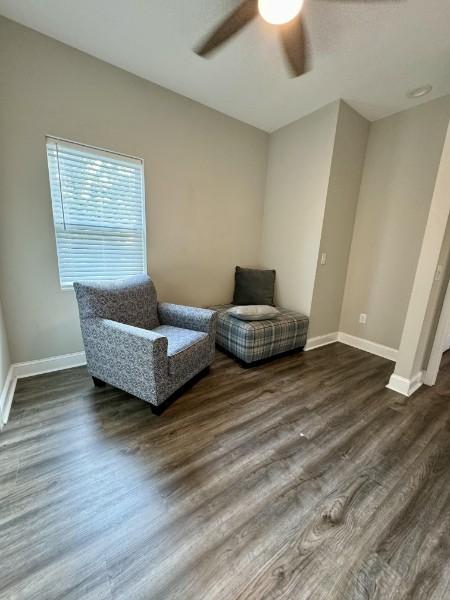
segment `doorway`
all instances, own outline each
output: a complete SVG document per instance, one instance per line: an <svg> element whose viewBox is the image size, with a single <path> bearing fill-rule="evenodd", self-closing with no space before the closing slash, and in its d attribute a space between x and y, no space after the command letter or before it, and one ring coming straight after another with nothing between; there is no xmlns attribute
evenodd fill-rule
<svg viewBox="0 0 450 600"><path fill-rule="evenodd" d="M424 379L424 383L429 386L435 385L444 352L448 351L450 346L450 279L447 284L447 287L442 309L437 328L436 333Z"/></svg>

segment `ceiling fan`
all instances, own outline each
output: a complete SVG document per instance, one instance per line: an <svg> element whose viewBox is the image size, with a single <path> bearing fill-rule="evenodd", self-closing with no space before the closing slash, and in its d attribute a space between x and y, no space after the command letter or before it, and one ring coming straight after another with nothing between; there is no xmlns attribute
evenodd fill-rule
<svg viewBox="0 0 450 600"><path fill-rule="evenodd" d="M238 6L223 20L202 45L194 50L199 56L206 56L226 42L260 14L263 19L273 25L278 26L284 51L293 76L297 77L304 74L309 68L309 58L307 54L307 44L306 31L302 11L304 0L242 0ZM361 2L366 2L369 0L355 0Z"/></svg>

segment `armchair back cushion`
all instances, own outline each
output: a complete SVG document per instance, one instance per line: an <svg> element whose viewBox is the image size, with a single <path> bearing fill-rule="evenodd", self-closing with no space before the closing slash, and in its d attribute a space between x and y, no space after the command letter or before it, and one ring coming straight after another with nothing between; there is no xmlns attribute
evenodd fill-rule
<svg viewBox="0 0 450 600"><path fill-rule="evenodd" d="M78 301L81 320L98 317L115 321L143 329L152 329L159 326L159 322L157 306L157 295L155 287L151 279L146 275L137 275L121 280L100 282L74 283L74 287Z"/></svg>

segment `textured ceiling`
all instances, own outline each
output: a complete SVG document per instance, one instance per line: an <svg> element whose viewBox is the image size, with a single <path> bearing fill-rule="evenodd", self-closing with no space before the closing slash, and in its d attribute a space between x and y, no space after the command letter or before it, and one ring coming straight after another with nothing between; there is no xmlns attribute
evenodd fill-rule
<svg viewBox="0 0 450 600"><path fill-rule="evenodd" d="M434 91L422 101L450 93L450 0L305 0L304 10L313 52L313 70L302 78L290 79L281 50L276 29L259 18L207 61L192 53L192 47L238 2L234 0L0 0L1 14L88 53L266 131L272 131L341 97L371 121L419 103L405 98L407 90L430 83Z"/></svg>

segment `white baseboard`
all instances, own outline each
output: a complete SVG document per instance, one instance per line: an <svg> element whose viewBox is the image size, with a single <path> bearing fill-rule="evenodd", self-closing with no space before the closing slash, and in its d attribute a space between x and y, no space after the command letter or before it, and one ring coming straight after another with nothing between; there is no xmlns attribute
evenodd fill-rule
<svg viewBox="0 0 450 600"><path fill-rule="evenodd" d="M395 374L395 373L391 375L389 382L386 387L405 396L409 397L423 385L424 377L424 372L422 371L415 375L412 379L408 379Z"/></svg>
<svg viewBox="0 0 450 600"><path fill-rule="evenodd" d="M382 345L363 338L356 337L343 332L339 332L338 341L356 348L395 362L397 361L398 354L398 350L393 348Z"/></svg>
<svg viewBox="0 0 450 600"><path fill-rule="evenodd" d="M312 350L338 341L345 344L390 360L395 362L397 360L398 350L376 343L366 339L356 337L343 332L335 332L328 334L308 339L307 343L305 347L305 351Z"/></svg>
<svg viewBox="0 0 450 600"><path fill-rule="evenodd" d="M17 381L19 379L61 370L86 365L86 360L85 351L75 353L57 356L31 361L12 364L9 370L7 378L0 396L0 411L1 415L0 424L1 429L7 422Z"/></svg>
<svg viewBox="0 0 450 600"><path fill-rule="evenodd" d="M6 423L8 419L17 380L13 373L13 366L11 366L8 371L6 379L4 383L3 388L0 393L0 428L1 430Z"/></svg>
<svg viewBox="0 0 450 600"><path fill-rule="evenodd" d="M18 379L56 371L86 365L86 359L85 352L78 352L69 354L45 358L38 360L13 364L13 370L14 376Z"/></svg>
<svg viewBox="0 0 450 600"><path fill-rule="evenodd" d="M305 351L308 351L325 346L338 341L338 332L331 333L321 336L310 338L308 339L306 344L304 348Z"/></svg>

